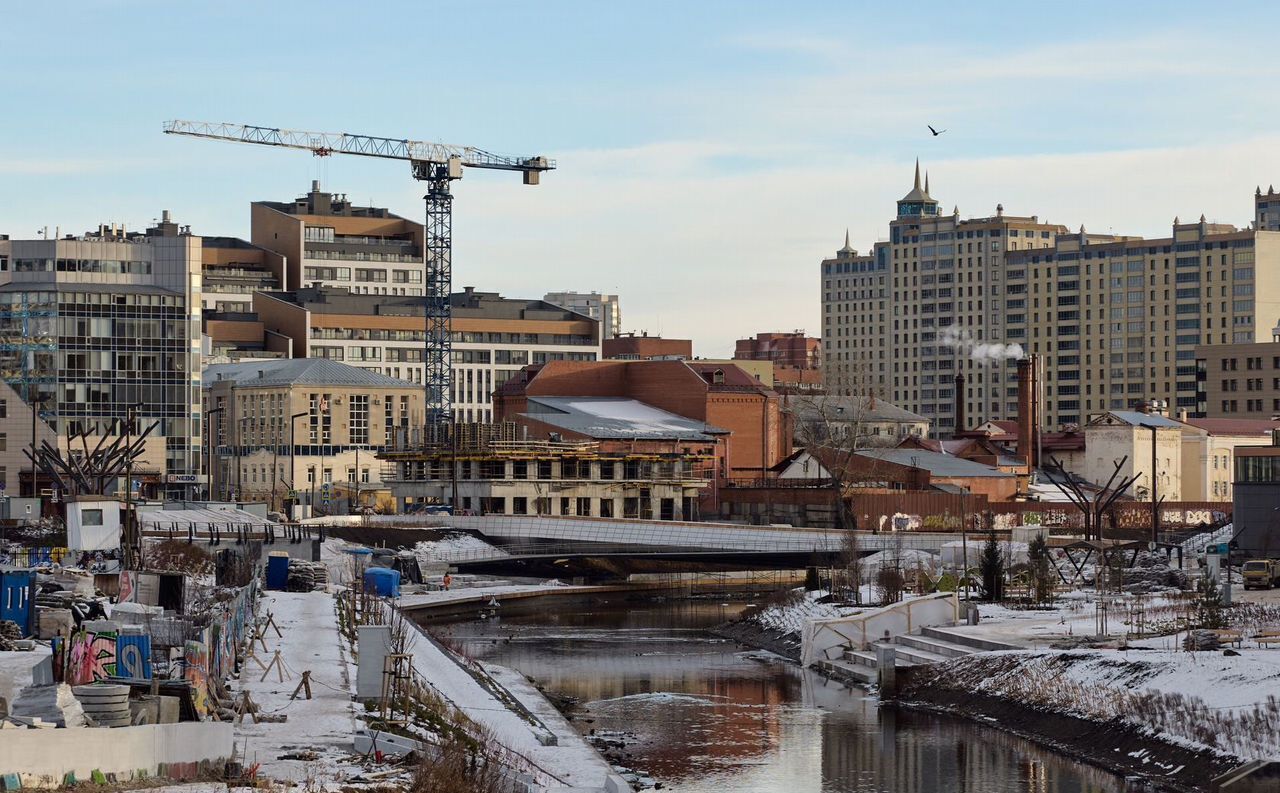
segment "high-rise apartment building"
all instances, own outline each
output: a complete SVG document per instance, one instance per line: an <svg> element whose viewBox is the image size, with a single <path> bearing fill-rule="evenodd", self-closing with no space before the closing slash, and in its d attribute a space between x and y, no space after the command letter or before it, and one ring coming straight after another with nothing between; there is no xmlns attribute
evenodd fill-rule
<svg viewBox="0 0 1280 793"><path fill-rule="evenodd" d="M568 291L547 293L543 299L549 303L592 318L600 322L601 340L613 339L622 333L619 295L603 295L597 292L585 293Z"/></svg>
<svg viewBox="0 0 1280 793"><path fill-rule="evenodd" d="M141 428L159 422L134 473L144 495L190 497L199 483L201 438L200 368L202 239L166 220L142 233L127 233L123 228L107 227L79 236L26 240L0 239L0 376L26 404L37 401L40 416L65 445L68 436L87 429L109 434L114 420L123 420L132 409ZM19 493L15 476L25 474L21 492L32 493L29 469L6 470L6 492ZM40 481L35 490L50 488L50 483Z"/></svg>
<svg viewBox="0 0 1280 793"><path fill-rule="evenodd" d="M957 375L963 375L961 400L969 425L1016 416L1016 387L1011 359L1032 352L1043 360L1043 420L1046 427L1081 424L1102 411L1127 408L1149 399L1164 399L1198 417L1208 407L1197 399L1196 345L1253 343L1280 319L1280 231L1280 197L1256 191L1254 229L1207 222L1173 223L1171 236L1157 239L1075 232L1028 217L1007 216L999 206L994 217L961 220L957 212L942 217L917 169L916 186L899 204L888 242L878 243L870 256L859 256L849 245L822 263L825 354L829 379L845 379L854 391L873 391L933 420L941 435L954 431Z"/></svg>
<svg viewBox="0 0 1280 793"><path fill-rule="evenodd" d="M1016 388L1012 349L1006 344L1003 297L1004 262L1007 252L1048 247L1065 227L1040 222L1037 217L1006 216L1001 205L994 216L962 219L957 209L943 216L917 166L912 190L897 203L897 216L890 224L888 241L877 243L869 254L861 255L846 242L833 258L822 261L823 347L825 377L831 393L875 394L930 420L937 434L955 431L956 375L963 374L968 422L1004 417Z"/></svg>

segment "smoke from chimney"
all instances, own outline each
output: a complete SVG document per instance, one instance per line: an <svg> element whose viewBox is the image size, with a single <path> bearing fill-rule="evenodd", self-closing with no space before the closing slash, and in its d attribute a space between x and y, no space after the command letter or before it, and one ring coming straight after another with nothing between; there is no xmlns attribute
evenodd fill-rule
<svg viewBox="0 0 1280 793"><path fill-rule="evenodd" d="M982 343L977 341L970 330L953 325L942 329L937 340L941 346L948 347L976 362L987 363L1004 360L1012 360L1024 357L1025 353L1021 345L1014 343Z"/></svg>

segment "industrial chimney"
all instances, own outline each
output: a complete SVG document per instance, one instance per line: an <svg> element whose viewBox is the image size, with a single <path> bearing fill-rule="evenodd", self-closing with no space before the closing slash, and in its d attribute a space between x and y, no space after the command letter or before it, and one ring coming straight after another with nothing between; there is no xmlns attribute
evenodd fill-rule
<svg viewBox="0 0 1280 793"><path fill-rule="evenodd" d="M954 398L954 410L955 422L953 434L962 432L968 429L965 410L965 376L961 373L956 373L954 380L955 391Z"/></svg>
<svg viewBox="0 0 1280 793"><path fill-rule="evenodd" d="M1018 405L1017 426L1017 454L1033 472L1040 463L1037 446L1038 424L1038 412L1036 364L1036 356L1028 356L1017 360Z"/></svg>

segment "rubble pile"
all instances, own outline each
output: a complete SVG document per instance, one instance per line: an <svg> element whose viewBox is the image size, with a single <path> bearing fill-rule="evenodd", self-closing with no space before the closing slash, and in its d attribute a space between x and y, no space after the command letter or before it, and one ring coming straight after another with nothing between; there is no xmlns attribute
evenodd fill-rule
<svg viewBox="0 0 1280 793"><path fill-rule="evenodd" d="M1138 554L1133 567L1126 567L1122 574L1123 586L1126 592L1137 594L1145 594L1170 590L1182 590L1189 587L1189 579L1183 570L1170 566L1169 561L1163 554L1143 551Z"/></svg>

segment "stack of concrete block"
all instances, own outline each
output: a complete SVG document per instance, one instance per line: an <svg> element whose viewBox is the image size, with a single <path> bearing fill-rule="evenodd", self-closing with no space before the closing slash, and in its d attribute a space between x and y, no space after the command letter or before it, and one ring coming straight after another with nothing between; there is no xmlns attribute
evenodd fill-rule
<svg viewBox="0 0 1280 793"><path fill-rule="evenodd" d="M82 727L85 723L83 708L73 693L71 687L65 684L52 684L48 685L30 686L22 690L10 707L10 716L36 719L48 724L69 727Z"/></svg>
<svg viewBox="0 0 1280 793"><path fill-rule="evenodd" d="M125 685L98 684L78 686L73 689L75 697L81 703L85 715L95 726L106 727L117 727L130 726L132 719L129 697L130 687Z"/></svg>

